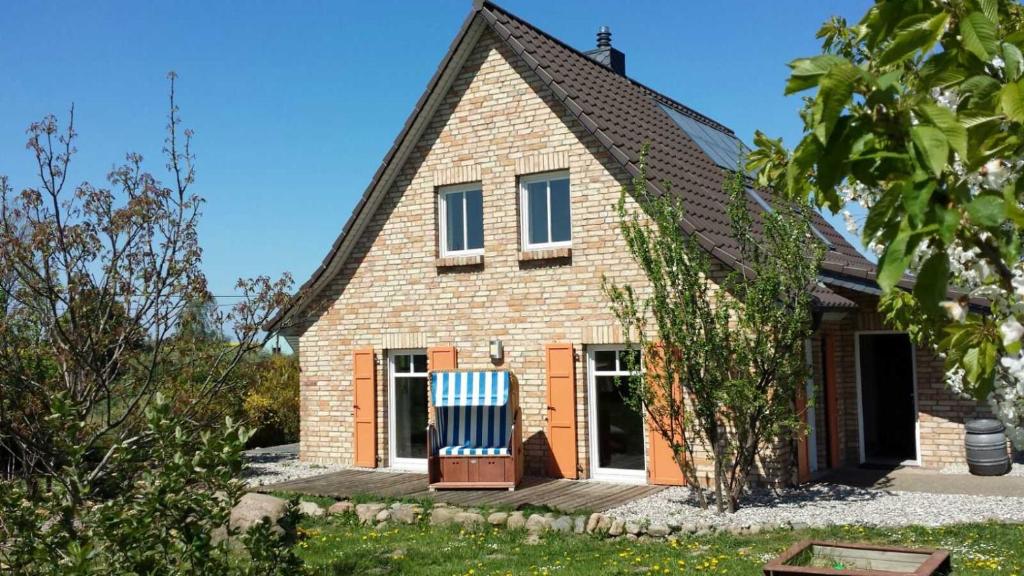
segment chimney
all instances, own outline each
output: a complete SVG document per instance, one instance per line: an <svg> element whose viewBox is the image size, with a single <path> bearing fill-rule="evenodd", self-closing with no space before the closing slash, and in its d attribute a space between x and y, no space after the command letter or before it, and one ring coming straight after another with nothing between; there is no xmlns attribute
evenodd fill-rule
<svg viewBox="0 0 1024 576"><path fill-rule="evenodd" d="M619 74L625 76L625 54L611 46L611 32L609 26L601 26L597 33L597 47L585 53L590 58L607 67Z"/></svg>

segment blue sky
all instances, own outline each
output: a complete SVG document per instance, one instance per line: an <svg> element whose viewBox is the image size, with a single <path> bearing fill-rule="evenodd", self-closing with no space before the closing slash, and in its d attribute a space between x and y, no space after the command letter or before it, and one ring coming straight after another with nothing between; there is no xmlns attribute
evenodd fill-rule
<svg viewBox="0 0 1024 576"><path fill-rule="evenodd" d="M208 200L201 230L205 267L215 294L232 295L235 278L290 271L300 284L320 263L432 74L470 8L471 1L275 2L239 1L6 2L0 22L0 173L9 175L16 189L33 184L32 157L24 147L27 124L51 112L63 118L74 102L80 151L70 178L103 184L106 173L130 151L142 152L150 170L162 176L164 162L160 154L166 121L167 71L179 73L178 98L185 125L195 130L198 178L194 191ZM798 99L782 97L788 60L817 53L816 29L829 15L839 14L856 21L870 3L865 0L803 0L686 2L505 0L500 5L577 48L591 49L598 25L611 25L614 45L625 53L628 75L733 128L748 144L756 128L781 137L791 145L799 138Z"/></svg>

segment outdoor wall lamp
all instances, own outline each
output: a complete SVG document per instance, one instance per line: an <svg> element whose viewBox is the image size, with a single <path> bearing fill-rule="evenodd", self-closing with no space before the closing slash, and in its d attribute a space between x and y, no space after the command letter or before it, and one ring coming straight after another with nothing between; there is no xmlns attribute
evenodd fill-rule
<svg viewBox="0 0 1024 576"><path fill-rule="evenodd" d="M489 351L490 359L495 363L500 363L503 359L503 342L499 339L491 339L489 345Z"/></svg>

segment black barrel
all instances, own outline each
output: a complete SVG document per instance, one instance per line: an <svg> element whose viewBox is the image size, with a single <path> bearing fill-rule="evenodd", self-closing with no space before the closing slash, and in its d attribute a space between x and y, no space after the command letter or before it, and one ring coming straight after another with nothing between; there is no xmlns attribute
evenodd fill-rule
<svg viewBox="0 0 1024 576"><path fill-rule="evenodd" d="M1010 462L1004 425L996 419L986 418L967 421L965 438L966 456L970 472L975 475L984 476L995 476L1002 475L1008 472L1010 468Z"/></svg>

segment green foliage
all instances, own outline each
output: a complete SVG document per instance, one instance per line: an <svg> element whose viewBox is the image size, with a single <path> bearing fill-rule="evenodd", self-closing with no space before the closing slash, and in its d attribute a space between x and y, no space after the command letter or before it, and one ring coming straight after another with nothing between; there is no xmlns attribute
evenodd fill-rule
<svg viewBox="0 0 1024 576"><path fill-rule="evenodd" d="M631 190L623 190L617 207L624 237L632 255L646 275L647 285L619 285L605 277L603 287L630 346L638 347L646 364L646 375L632 359L632 376L620 384L630 406L645 413L672 448L677 462L691 485L697 485L695 449L701 447L714 461L718 508L735 510L759 455L785 435L803 433L794 405L795 393L805 379L803 345L811 330L811 295L824 249L811 233L806 208L776 201L775 210L759 214L760 231L756 233L744 176L740 170L727 176L724 191L729 197L729 215L744 269L728 274L718 273L705 249L683 229L684 202L676 195L653 196L647 189L645 160ZM629 194L638 201L643 210L627 209ZM707 506L703 493L698 493L702 506Z"/></svg>
<svg viewBox="0 0 1024 576"><path fill-rule="evenodd" d="M705 536L681 535L677 541L635 541L572 534L546 533L536 542L528 543L526 530L482 529L477 531L426 525L390 525L382 529L361 525L353 514L303 521L297 552L313 574L397 574L420 576L480 575L485 576L558 574L568 576L652 574L695 575L723 574L752 576L761 574L766 559L776 557L794 543L803 539L871 542L895 546L932 547L952 550L953 569L958 576L989 576L1015 574L1024 572L1024 547L1019 546L1024 534L1023 525L984 523L943 527L867 528L860 526L839 526L823 529L762 532L757 535L736 536L724 532Z"/></svg>
<svg viewBox="0 0 1024 576"><path fill-rule="evenodd" d="M759 134L747 168L758 171L759 182L798 201L808 199L837 213L852 198L869 206L862 240L882 247L876 280L887 293L908 282L916 283L912 298L892 296L892 319L909 321L926 313L930 319L922 325L898 323L897 328L932 332L926 337L949 356L951 369L965 368L964 388L982 399L993 390L1000 357L1007 354L996 329L1008 311L985 317L968 311L968 322L944 323L933 313L948 296L947 286L965 282L965 273L943 256L953 248L970 254L988 267L983 275L968 269L968 289L986 285L1019 300L1021 271L1024 182L1018 176L1024 144L1024 26L1024 11L1018 2L1010 0L877 0L855 26L834 18L820 29L822 54L792 61L787 95L813 90L802 113L804 136L790 154L780 142ZM904 275L923 262L916 280ZM905 313L910 306L920 307L923 312Z"/></svg>
<svg viewBox="0 0 1024 576"><path fill-rule="evenodd" d="M24 575L71 574L288 574L300 564L290 552L288 536L274 534L266 524L235 540L236 546L229 545L236 534L226 529L231 508L243 493L243 485L236 479L242 465L241 452L248 433L229 420L217 432L198 432L186 428L176 421L168 403L159 398L146 409L146 424L141 433L154 440L144 450L127 441L115 449L120 456L134 463L131 467L118 467L118 493L106 499L78 504L67 490L60 488L31 492L22 481L0 483L0 568ZM76 418L60 400L48 420L68 420ZM76 477L73 485L78 492L89 493L88 479ZM71 445L66 450L82 457L83 451ZM66 473L75 475L73 466Z"/></svg>
<svg viewBox="0 0 1024 576"><path fill-rule="evenodd" d="M256 360L249 369L252 381L242 405L248 424L257 428L255 442L260 445L269 445L286 442L294 442L298 440L299 430L299 363L297 357L275 354Z"/></svg>

